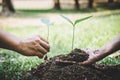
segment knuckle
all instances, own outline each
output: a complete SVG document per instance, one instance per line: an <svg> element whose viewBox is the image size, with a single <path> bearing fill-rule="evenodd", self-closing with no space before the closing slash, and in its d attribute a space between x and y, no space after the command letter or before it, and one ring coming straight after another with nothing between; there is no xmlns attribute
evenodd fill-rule
<svg viewBox="0 0 120 80"><path fill-rule="evenodd" d="M37 38L41 38L41 36L40 35L36 35Z"/></svg>
<svg viewBox="0 0 120 80"><path fill-rule="evenodd" d="M38 39L36 39L35 42L37 42L37 43L41 41Z"/></svg>
<svg viewBox="0 0 120 80"><path fill-rule="evenodd" d="M39 40L39 37L35 37L35 40Z"/></svg>
<svg viewBox="0 0 120 80"><path fill-rule="evenodd" d="M39 38L35 38L34 42L41 42Z"/></svg>
<svg viewBox="0 0 120 80"><path fill-rule="evenodd" d="M34 45L37 43L34 41L30 42Z"/></svg>

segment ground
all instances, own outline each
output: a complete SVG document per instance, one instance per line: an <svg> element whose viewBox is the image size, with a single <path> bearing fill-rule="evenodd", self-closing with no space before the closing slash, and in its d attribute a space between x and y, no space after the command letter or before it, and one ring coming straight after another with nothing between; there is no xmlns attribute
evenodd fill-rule
<svg viewBox="0 0 120 80"><path fill-rule="evenodd" d="M54 57L47 61L41 64L36 68L35 68L28 72L26 76L28 76L27 80L31 79L32 80L37 80L35 79L40 80L102 80L100 79L105 80L119 80L120 78L120 65L113 65L113 66L98 64L89 65L83 66L85 65L81 65L78 63L85 61L88 57L89 56L84 50L78 49L74 49L74 50L69 53L70 54L65 55L61 55Z"/></svg>

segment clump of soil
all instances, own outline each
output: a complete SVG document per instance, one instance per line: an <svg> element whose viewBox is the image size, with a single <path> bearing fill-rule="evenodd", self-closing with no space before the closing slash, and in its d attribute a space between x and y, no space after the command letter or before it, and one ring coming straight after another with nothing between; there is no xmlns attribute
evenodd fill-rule
<svg viewBox="0 0 120 80"><path fill-rule="evenodd" d="M95 64L87 66L82 66L84 65L77 64L77 62L81 62L87 59L88 59L89 55L84 51L80 49L76 49L72 51L70 51L72 52L66 55L60 55L52 58L46 62L43 63L38 66L30 71L29 71L27 75L28 75L27 80L120 80L120 65L115 66L101 65ZM60 60L60 62L57 61Z"/></svg>
<svg viewBox="0 0 120 80"><path fill-rule="evenodd" d="M88 59L89 55L84 51L80 49L74 49L74 50L69 53L70 54L58 56L58 58L64 61L69 61L82 62Z"/></svg>

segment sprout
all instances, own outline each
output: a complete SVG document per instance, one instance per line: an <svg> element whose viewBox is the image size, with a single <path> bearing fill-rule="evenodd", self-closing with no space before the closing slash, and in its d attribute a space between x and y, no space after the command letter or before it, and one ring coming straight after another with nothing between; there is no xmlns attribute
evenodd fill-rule
<svg viewBox="0 0 120 80"><path fill-rule="evenodd" d="M41 21L43 23L47 26L47 40L49 40L49 31L50 33L49 29L50 25L53 25L52 21L51 23L50 20L47 18L42 18Z"/></svg>
<svg viewBox="0 0 120 80"><path fill-rule="evenodd" d="M68 22L72 24L73 28L73 32L72 45L72 51L74 47L74 40L75 28L76 24L78 24L78 23L83 21L93 16L90 16L83 18L75 20L75 22L73 22L68 18L65 16L61 15L61 17L68 21Z"/></svg>
<svg viewBox="0 0 120 80"><path fill-rule="evenodd" d="M50 25L53 25L52 21L51 23L50 20L47 18L42 18L41 21L43 23L47 26L47 41L49 41L49 31L50 33L49 29ZM43 58L44 60L48 60L48 58L46 54Z"/></svg>

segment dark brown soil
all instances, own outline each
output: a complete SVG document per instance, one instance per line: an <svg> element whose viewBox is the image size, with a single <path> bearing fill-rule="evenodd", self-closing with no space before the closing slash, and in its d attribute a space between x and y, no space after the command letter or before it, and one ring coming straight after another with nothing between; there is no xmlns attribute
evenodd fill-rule
<svg viewBox="0 0 120 80"><path fill-rule="evenodd" d="M93 64L88 66L84 66L79 64L77 64L77 62L81 62L87 59L89 55L82 50L78 49L73 50L71 53L70 53L66 55L60 55L52 58L46 62L43 63L38 66L27 73L27 80L120 80L120 65L116 65L112 66L108 65L103 65ZM60 60L60 62L57 61Z"/></svg>

